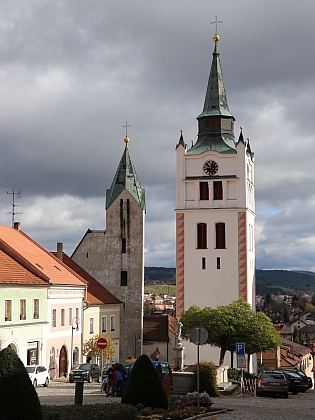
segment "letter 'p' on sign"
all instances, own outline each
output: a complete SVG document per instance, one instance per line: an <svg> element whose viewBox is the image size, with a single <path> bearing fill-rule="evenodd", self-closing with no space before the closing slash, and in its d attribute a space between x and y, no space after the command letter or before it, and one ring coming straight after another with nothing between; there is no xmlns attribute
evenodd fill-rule
<svg viewBox="0 0 315 420"><path fill-rule="evenodd" d="M236 355L239 356L244 356L245 354L245 343L236 343Z"/></svg>

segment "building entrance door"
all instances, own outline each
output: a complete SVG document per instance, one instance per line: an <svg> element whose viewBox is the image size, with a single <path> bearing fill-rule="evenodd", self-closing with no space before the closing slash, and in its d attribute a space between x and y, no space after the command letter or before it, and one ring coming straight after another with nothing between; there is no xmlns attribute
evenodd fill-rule
<svg viewBox="0 0 315 420"><path fill-rule="evenodd" d="M68 365L67 352L65 346L62 346L61 350L60 348L59 361L59 377L63 377L61 376L67 377L67 371Z"/></svg>

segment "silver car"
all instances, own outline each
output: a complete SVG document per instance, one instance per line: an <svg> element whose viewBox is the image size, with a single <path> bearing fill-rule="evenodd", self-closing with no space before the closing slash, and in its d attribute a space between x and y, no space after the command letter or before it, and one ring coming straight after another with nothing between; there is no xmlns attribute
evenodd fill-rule
<svg viewBox="0 0 315 420"><path fill-rule="evenodd" d="M257 396L260 397L264 395L282 395L286 398L288 398L289 382L286 378L283 372L264 371L260 373L259 378L257 390Z"/></svg>

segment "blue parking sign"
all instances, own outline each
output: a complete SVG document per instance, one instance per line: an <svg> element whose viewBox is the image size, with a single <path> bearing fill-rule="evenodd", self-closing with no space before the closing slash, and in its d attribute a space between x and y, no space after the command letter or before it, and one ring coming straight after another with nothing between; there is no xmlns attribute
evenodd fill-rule
<svg viewBox="0 0 315 420"><path fill-rule="evenodd" d="M236 343L236 355L239 356L245 356L245 343Z"/></svg>

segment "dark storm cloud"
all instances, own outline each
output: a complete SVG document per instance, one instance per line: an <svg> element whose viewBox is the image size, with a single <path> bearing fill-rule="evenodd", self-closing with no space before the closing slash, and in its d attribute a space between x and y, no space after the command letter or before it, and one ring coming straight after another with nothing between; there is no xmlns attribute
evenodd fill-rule
<svg viewBox="0 0 315 420"><path fill-rule="evenodd" d="M50 249L58 241L63 241L69 254L88 228L104 228L104 189L109 188L124 148L124 123L128 120L129 149L147 198L146 235L146 264L174 266L175 245L174 209L175 203L175 147L182 127L187 145L197 134L196 117L202 110L212 56L215 14L224 23L219 25L221 60L230 110L236 119L236 138L239 125L243 124L245 137L250 137L256 164L257 268L294 267L305 269L312 267L311 254L314 249L315 227L312 222L314 179L314 145L313 122L315 111L315 57L313 53L315 3L311 0L293 1L224 0L216 3L203 0L146 1L56 0L52 2L12 0L0 4L0 188L1 224L10 224L10 215L6 214L11 197L4 192L12 189L14 169L15 188L23 189L24 214L19 217L25 231ZM303 224L299 216L302 207L305 211Z"/></svg>

